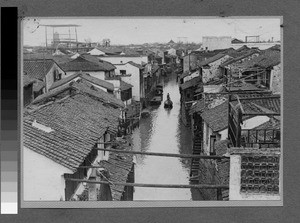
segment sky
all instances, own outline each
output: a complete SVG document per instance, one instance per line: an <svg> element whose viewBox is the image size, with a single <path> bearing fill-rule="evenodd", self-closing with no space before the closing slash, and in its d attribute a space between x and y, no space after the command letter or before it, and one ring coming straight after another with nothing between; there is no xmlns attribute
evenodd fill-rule
<svg viewBox="0 0 300 223"><path fill-rule="evenodd" d="M78 41L84 42L86 38L94 42L101 42L104 38L109 38L112 45L125 44L135 44L152 43L156 42L165 43L169 42L171 39L177 43L179 37L187 37L188 42L201 43L203 36L229 36L240 39L244 41L246 36L260 35L260 41L267 41L273 37L275 41L280 40L280 18L270 17L227 18L201 17L95 17L69 18L65 17L55 18L25 18L23 21L23 44L32 46L45 45L45 27L39 26L41 24L73 24L80 25L77 30ZM69 33L68 28L57 28L53 31L60 33ZM48 34L52 39L52 28L48 30ZM70 32L75 38L75 32L73 27Z"/></svg>

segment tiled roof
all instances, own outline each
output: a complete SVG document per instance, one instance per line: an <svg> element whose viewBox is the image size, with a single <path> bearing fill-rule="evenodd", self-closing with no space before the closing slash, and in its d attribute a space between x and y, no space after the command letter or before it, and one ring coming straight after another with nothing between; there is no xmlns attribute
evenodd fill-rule
<svg viewBox="0 0 300 223"><path fill-rule="evenodd" d="M42 60L46 59L46 60L50 59L49 60L53 59L53 55L48 53L25 53L27 54L23 54L23 58L24 62L26 60Z"/></svg>
<svg viewBox="0 0 300 223"><path fill-rule="evenodd" d="M227 101L225 102L224 102L220 105L208 110L205 110L201 115L204 121L208 124L211 129L215 132L225 129L228 127L228 101Z"/></svg>
<svg viewBox="0 0 300 223"><path fill-rule="evenodd" d="M192 79L188 81L187 81L180 85L181 89L184 90L188 88L193 87L201 83L201 77L197 76L198 77L195 77Z"/></svg>
<svg viewBox="0 0 300 223"><path fill-rule="evenodd" d="M42 102L46 101L64 92L72 90L81 92L97 98L104 103L110 104L115 106L118 107L124 107L124 103L119 99L118 99L113 95L106 92L100 89L94 87L93 88L91 83L83 79L79 81L70 83L69 85L61 86L54 89L44 94L37 97L32 103L33 104L38 104Z"/></svg>
<svg viewBox="0 0 300 223"><path fill-rule="evenodd" d="M259 88L252 84L243 82L235 82L237 83L227 85L226 88L232 92L233 91L261 91L264 89Z"/></svg>
<svg viewBox="0 0 300 223"><path fill-rule="evenodd" d="M249 50L248 52L238 57L234 58L231 59L221 64L220 67L224 67L236 62L241 60L252 55L256 53L260 53L256 50Z"/></svg>
<svg viewBox="0 0 300 223"><path fill-rule="evenodd" d="M109 179L112 183L117 182L126 182L128 177L128 175L131 170L133 163L133 156L130 154L114 153L110 153L107 161L104 160L100 161L99 165L109 171L110 176ZM113 185L110 185L112 196L113 201L120 201L124 190L125 186L112 184ZM121 144L120 147L122 148L118 148L116 149L131 150L131 146Z"/></svg>
<svg viewBox="0 0 300 223"><path fill-rule="evenodd" d="M115 69L114 66L107 62L101 61L103 62L99 62L93 60L95 59L91 59L92 56L87 59L87 55L83 56L80 56L73 60L69 62L60 65L64 71L87 71L85 72L92 71L110 71Z"/></svg>
<svg viewBox="0 0 300 223"><path fill-rule="evenodd" d="M120 81L120 87L121 91L124 91L129 89L133 87L134 86L121 80Z"/></svg>
<svg viewBox="0 0 300 223"><path fill-rule="evenodd" d="M235 38L230 42L233 43L245 43L243 41L236 38Z"/></svg>
<svg viewBox="0 0 300 223"><path fill-rule="evenodd" d="M140 68L138 69L143 69L143 66L139 64L135 63L131 61L128 62L128 63L134 66Z"/></svg>
<svg viewBox="0 0 300 223"><path fill-rule="evenodd" d="M77 73L76 73L60 80L56 82L55 81L49 89L50 90L51 90L67 83L73 80L74 78L79 77L85 80L86 80L91 83L107 89L113 91L114 89L114 88L113 84L95 77L88 75L90 74L84 73L79 72Z"/></svg>
<svg viewBox="0 0 300 223"><path fill-rule="evenodd" d="M192 115L194 113L199 112L203 112L205 108L205 104L204 99L200 99L200 100L196 102L196 103L192 105L189 111L189 114Z"/></svg>
<svg viewBox="0 0 300 223"><path fill-rule="evenodd" d="M266 48L266 52L268 50L275 50L280 51L281 49L281 45L279 44L277 44L267 49Z"/></svg>
<svg viewBox="0 0 300 223"><path fill-rule="evenodd" d="M54 65L54 61L49 59L45 60L30 60L32 61L25 60L23 64L23 69L30 78L35 79L43 80L47 74L53 66Z"/></svg>
<svg viewBox="0 0 300 223"><path fill-rule="evenodd" d="M181 79L187 76L189 76L190 72L188 71L184 71L186 72L183 72L180 76Z"/></svg>
<svg viewBox="0 0 300 223"><path fill-rule="evenodd" d="M280 114L281 112L281 106L280 99L280 95L274 95L272 96L261 96L260 98L256 98L249 100L241 100L242 106L245 107L250 106L254 104L255 107L262 112L267 113L276 113ZM248 112L244 111L247 113L250 113ZM255 114L255 112L252 113Z"/></svg>
<svg viewBox="0 0 300 223"><path fill-rule="evenodd" d="M23 87L25 87L35 82L35 80L31 78L27 75L23 75Z"/></svg>
<svg viewBox="0 0 300 223"><path fill-rule="evenodd" d="M101 102L93 99L90 96L79 93L56 102L51 103L36 110L26 115L23 121L23 138L24 146L54 161L61 165L66 167L75 172L78 167L90 152L95 145L98 139L101 137L108 127L113 130L117 131L119 112L119 110L104 106ZM51 128L53 131L48 133L31 125L34 120L38 123Z"/></svg>
<svg viewBox="0 0 300 223"><path fill-rule="evenodd" d="M213 62L218 60L225 56L225 54L220 53L218 54L213 56L205 60L200 62L198 65L201 67L207 65L208 65Z"/></svg>
<svg viewBox="0 0 300 223"><path fill-rule="evenodd" d="M95 56L87 54L82 54L81 57L87 60L98 64L102 66L106 69L109 70L113 70L117 68L112 64L109 62L102 60Z"/></svg>
<svg viewBox="0 0 300 223"><path fill-rule="evenodd" d="M267 68L275 66L279 64L281 60L280 57L280 51L276 51L268 50L266 51L265 51L258 56L248 61L245 61L241 63L241 66L245 68L243 69L246 69L259 66L257 67Z"/></svg>

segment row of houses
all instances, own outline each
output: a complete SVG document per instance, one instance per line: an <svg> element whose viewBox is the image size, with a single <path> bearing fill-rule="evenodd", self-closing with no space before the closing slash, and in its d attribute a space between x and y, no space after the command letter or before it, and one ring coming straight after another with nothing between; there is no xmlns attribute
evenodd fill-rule
<svg viewBox="0 0 300 223"><path fill-rule="evenodd" d="M209 52L195 53L185 58L188 62L183 63L184 71L179 78L181 97L182 120L184 124L191 127L193 136L193 154L218 155L225 156L230 159L213 160L193 159L190 174L192 183L201 184L213 183L229 185L229 190L213 190L205 189L199 190L204 199L210 200L215 199L226 200L263 199L280 199L279 192L279 172L281 131L281 80L282 76L281 67L280 46L272 47L265 50L252 49L244 46L239 49L218 50ZM245 173L251 168L251 175ZM243 160L250 160L243 164Z"/></svg>
<svg viewBox="0 0 300 223"><path fill-rule="evenodd" d="M157 63L152 62L148 63L147 56L133 55L93 55L85 53L71 56L65 55L33 54L23 54L23 100L24 104L23 123L23 157L24 201L31 201L43 200L47 201L96 200L132 200L133 188L113 184L113 182L133 182L134 160L133 155L104 151L102 149L116 149L131 150L132 141L130 135L135 122L139 121L141 106L151 95L159 81L161 69ZM87 182L92 180L109 182L109 184L95 184Z"/></svg>

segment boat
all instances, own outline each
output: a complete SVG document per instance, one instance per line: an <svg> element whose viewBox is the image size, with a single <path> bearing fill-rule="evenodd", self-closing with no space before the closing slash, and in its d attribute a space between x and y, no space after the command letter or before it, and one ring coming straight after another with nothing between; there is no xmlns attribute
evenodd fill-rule
<svg viewBox="0 0 300 223"><path fill-rule="evenodd" d="M162 100L162 96L157 96L153 97L150 101L150 105L154 106L159 105L160 105Z"/></svg>
<svg viewBox="0 0 300 223"><path fill-rule="evenodd" d="M172 109L173 107L173 103L170 98L169 93L167 95L167 99L164 103L164 108Z"/></svg>
<svg viewBox="0 0 300 223"><path fill-rule="evenodd" d="M156 96L162 96L163 94L163 86L160 84L159 83L156 87L155 97Z"/></svg>
<svg viewBox="0 0 300 223"><path fill-rule="evenodd" d="M141 116L142 118L146 118L150 116L150 110L146 108L141 111Z"/></svg>
<svg viewBox="0 0 300 223"><path fill-rule="evenodd" d="M167 99L164 103L164 108L172 109L173 107L173 102L169 99Z"/></svg>

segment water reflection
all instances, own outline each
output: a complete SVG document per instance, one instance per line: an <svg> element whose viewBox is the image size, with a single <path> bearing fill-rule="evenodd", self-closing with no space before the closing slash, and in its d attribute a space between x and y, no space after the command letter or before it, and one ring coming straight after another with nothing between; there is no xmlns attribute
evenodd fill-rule
<svg viewBox="0 0 300 223"><path fill-rule="evenodd" d="M149 118L141 119L140 126L133 133L134 150L138 151L142 151L166 153L182 153L186 154L191 153L191 130L185 127L180 121L180 96L178 86L176 82L176 78L169 78L169 80L165 80L164 87L164 93L163 100L165 100L168 92L173 102L173 109L169 110L164 109L163 103L157 108L152 108ZM135 170L135 183L176 184L189 184L189 174L190 160L178 158L153 156L137 155L137 162ZM151 188L135 187L134 200L191 200L191 189L163 188Z"/></svg>

